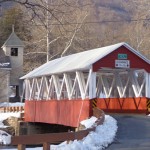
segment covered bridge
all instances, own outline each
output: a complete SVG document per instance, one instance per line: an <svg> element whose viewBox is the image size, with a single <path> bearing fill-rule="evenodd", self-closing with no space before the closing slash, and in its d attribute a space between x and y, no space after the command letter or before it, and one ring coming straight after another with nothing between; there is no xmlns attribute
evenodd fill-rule
<svg viewBox="0 0 150 150"><path fill-rule="evenodd" d="M91 115L91 105L94 104L105 111L114 112L142 112L142 113L147 111L147 103L150 96L150 61L145 57L126 43L120 43L113 45L82 52L59 58L48 62L37 68L21 78L24 79L24 85L25 105L25 120L31 122L41 122L57 124L61 124L69 126L77 127L80 121L87 118Z"/></svg>

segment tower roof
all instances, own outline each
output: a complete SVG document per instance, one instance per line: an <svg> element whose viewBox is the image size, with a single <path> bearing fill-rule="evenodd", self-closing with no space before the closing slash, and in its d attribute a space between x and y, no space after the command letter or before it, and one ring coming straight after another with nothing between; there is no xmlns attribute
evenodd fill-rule
<svg viewBox="0 0 150 150"><path fill-rule="evenodd" d="M2 47L6 46L4 47L9 46L19 46L24 47L24 45L22 41L20 39L15 33L16 32L12 32L8 39L6 41L3 45Z"/></svg>

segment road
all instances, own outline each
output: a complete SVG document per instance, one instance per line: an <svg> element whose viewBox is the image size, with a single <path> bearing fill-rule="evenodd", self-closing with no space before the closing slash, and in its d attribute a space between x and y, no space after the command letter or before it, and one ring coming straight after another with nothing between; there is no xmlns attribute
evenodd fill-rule
<svg viewBox="0 0 150 150"><path fill-rule="evenodd" d="M115 141L105 150L150 150L150 115L149 117L144 115L140 115L122 114L123 115L119 114L121 115L111 115L117 120L118 124L118 130Z"/></svg>

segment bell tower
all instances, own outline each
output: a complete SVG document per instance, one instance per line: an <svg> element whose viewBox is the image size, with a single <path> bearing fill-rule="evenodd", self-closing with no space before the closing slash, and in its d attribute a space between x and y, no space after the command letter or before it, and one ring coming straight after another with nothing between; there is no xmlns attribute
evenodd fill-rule
<svg viewBox="0 0 150 150"><path fill-rule="evenodd" d="M15 33L14 30L14 26L12 26L12 32L6 41L3 45L2 48L6 56L9 56L11 65L10 78L10 87L14 89L13 90L15 94L14 98L15 97L17 97L18 98L20 94L19 90L21 86L20 80L19 79L23 74L23 59L24 45L22 41L20 39Z"/></svg>

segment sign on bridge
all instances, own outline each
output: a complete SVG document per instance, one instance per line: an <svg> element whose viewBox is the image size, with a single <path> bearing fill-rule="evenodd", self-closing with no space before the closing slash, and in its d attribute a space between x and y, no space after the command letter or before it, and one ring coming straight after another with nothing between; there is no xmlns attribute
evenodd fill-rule
<svg viewBox="0 0 150 150"><path fill-rule="evenodd" d="M128 60L115 60L115 67L118 68L130 68L130 61Z"/></svg>

